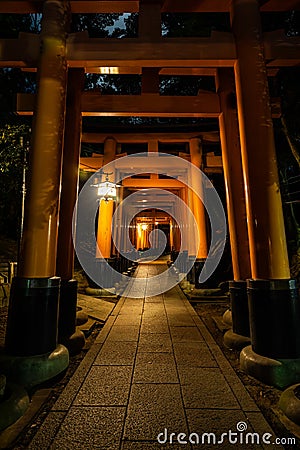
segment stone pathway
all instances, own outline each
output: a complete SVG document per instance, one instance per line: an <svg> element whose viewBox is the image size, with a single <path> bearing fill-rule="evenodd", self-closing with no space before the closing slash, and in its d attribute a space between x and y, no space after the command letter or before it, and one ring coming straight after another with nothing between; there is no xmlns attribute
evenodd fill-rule
<svg viewBox="0 0 300 450"><path fill-rule="evenodd" d="M147 297L147 286L139 299L130 297L130 289L135 290L133 277L127 298L121 298L89 351L30 444L29 449L100 449L117 450L188 449L199 448L246 449L271 448L263 442L263 437L273 443L276 436L205 326L178 287L156 297ZM150 277L167 269L165 265L144 265L138 267L135 277ZM261 445L255 445L258 438ZM277 444L275 448L284 448ZM221 438L222 433L228 433Z"/></svg>

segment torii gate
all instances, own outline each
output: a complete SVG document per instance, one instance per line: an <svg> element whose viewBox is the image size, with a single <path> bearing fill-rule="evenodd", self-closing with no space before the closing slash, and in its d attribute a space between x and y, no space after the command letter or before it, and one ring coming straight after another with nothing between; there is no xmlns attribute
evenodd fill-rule
<svg viewBox="0 0 300 450"><path fill-rule="evenodd" d="M93 115L199 116L218 117L220 129L234 275L231 287L233 294L233 331L238 335L245 330L239 302L245 302L246 279L248 284L252 346L242 350L242 365L250 373L270 383L277 383L277 366L284 372L283 384L299 381L300 359L300 330L298 326L299 303L294 282L290 277L267 81L267 76L279 67L297 65L300 59L299 38L288 38L279 33L261 33L260 11L283 11L299 7L298 0L231 0L173 1L169 0L87 1L74 0L1 1L0 12L43 12L41 36L22 34L18 39L0 40L0 66L38 70L38 84L30 161L30 173L18 274L12 289L5 351L22 362L42 354L41 367L52 367L42 375L47 379L67 366L67 354L64 346L57 347L57 316L59 289L59 276L62 280L62 304L66 304L70 291L74 300L73 263L71 236L71 217L76 197L82 113ZM139 37L135 39L90 39L83 33L67 36L69 12L139 12ZM212 33L211 38L162 38L160 12L230 12L232 33ZM81 95L83 70L99 73L142 73L142 95L135 98L106 96L88 93ZM216 79L217 93L201 93L195 98L160 97L158 93L158 74L214 75ZM23 97L19 99L19 111L31 111L32 103ZM195 141L190 151L199 166L199 146ZM73 316L67 318L70 333L74 332ZM236 93L237 108L232 101L232 92ZM291 364L298 369L291 374ZM35 330L36 320L41 325Z"/></svg>

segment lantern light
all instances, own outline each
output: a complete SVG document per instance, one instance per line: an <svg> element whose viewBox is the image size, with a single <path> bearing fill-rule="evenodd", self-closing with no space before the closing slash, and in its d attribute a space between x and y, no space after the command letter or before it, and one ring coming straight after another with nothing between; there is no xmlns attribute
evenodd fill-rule
<svg viewBox="0 0 300 450"><path fill-rule="evenodd" d="M108 173L102 172L106 175L105 181L93 185L91 186L97 187L97 192L98 196L100 199L100 201L103 200L107 202L111 200L116 200L117 194L117 190L116 188L120 186L118 184L109 181L108 176L113 173Z"/></svg>
<svg viewBox="0 0 300 450"><path fill-rule="evenodd" d="M99 184L97 193L100 198L100 199L104 199L105 201L114 200L116 199L117 192L116 191L116 186L115 184L108 181L106 181L104 182Z"/></svg>

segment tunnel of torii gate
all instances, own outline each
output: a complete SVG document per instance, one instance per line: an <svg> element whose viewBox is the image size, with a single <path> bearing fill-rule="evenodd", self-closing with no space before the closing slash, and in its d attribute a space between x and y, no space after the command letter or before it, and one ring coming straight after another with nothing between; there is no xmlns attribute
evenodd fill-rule
<svg viewBox="0 0 300 450"><path fill-rule="evenodd" d="M287 37L281 32L261 33L261 12L299 9L298 0L184 0L147 0L79 1L48 0L16 1L1 1L0 13L43 13L40 35L21 33L18 39L0 39L0 66L37 70L38 87L36 95L18 95L17 107L18 114L34 114L23 232L17 274L12 284L5 348L6 354L1 356L1 370L13 379L30 386L50 378L64 370L68 364L68 349L83 345L82 337L75 327L77 285L73 277L72 215L77 196L78 173L81 141L104 142L104 155L95 170L115 159L117 146L125 139L148 144L148 152L158 152L158 142L186 142L189 150L186 156L192 164L209 172L210 168L202 153L201 133L190 133L188 137L169 134L137 136L133 131L126 136L81 134L81 116L205 117L218 119L223 162L212 155L211 165L224 173L233 276L230 286L232 309L232 329L226 337L228 345L241 347L250 342L241 352L241 365L247 372L269 383L284 386L300 380L300 354L299 299L296 286L290 275L274 141L272 118L281 114L278 101L269 98L267 76L275 76L278 68L300 65L300 41L298 37ZM139 12L139 38L110 39L90 38L84 33L67 34L71 13L109 13ZM226 12L230 15L232 31L227 33L213 32L209 38L173 38L161 37L161 12ZM84 72L100 73L139 74L142 80L142 95L123 95L109 96L94 92L83 92ZM161 75L197 75L215 77L216 92L199 92L197 96L159 96L159 79ZM120 190L137 189L153 185L176 191L192 208L201 235L205 236L205 210L197 195L188 195L175 180L163 180L153 174L146 179L128 178ZM109 229L112 211L112 201L104 203L106 221L99 223L98 242L107 258L114 256ZM203 238L197 258L199 265L207 257L207 243ZM176 236L172 232L172 245L176 247ZM135 243L146 247L146 242Z"/></svg>

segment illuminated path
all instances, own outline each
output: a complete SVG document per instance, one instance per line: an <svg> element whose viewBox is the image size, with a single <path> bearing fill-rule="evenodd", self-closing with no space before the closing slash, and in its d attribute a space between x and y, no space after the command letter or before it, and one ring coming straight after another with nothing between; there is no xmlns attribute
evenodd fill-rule
<svg viewBox="0 0 300 450"><path fill-rule="evenodd" d="M261 440L264 433L271 433L265 437L272 442L277 438L203 323L179 289L175 287L170 291L155 297L145 297L143 292L140 299L127 297L121 298L96 340L49 414L29 447L33 449L92 449L149 450L163 448L175 449L184 448L264 448L264 445L230 445L226 436L220 445L207 444L207 436L204 444L196 446L177 444L178 433L186 433L178 439L184 441L189 439L193 442L204 433L215 433L217 439L230 430L235 433L239 422L247 423L247 432L233 434L230 439L245 439L246 433L259 433ZM166 265L139 265L135 276L149 277L166 269ZM177 433L171 438L175 444L163 446L157 442L157 435L167 429L169 442L171 433ZM160 437L161 441L165 441L165 432Z"/></svg>

